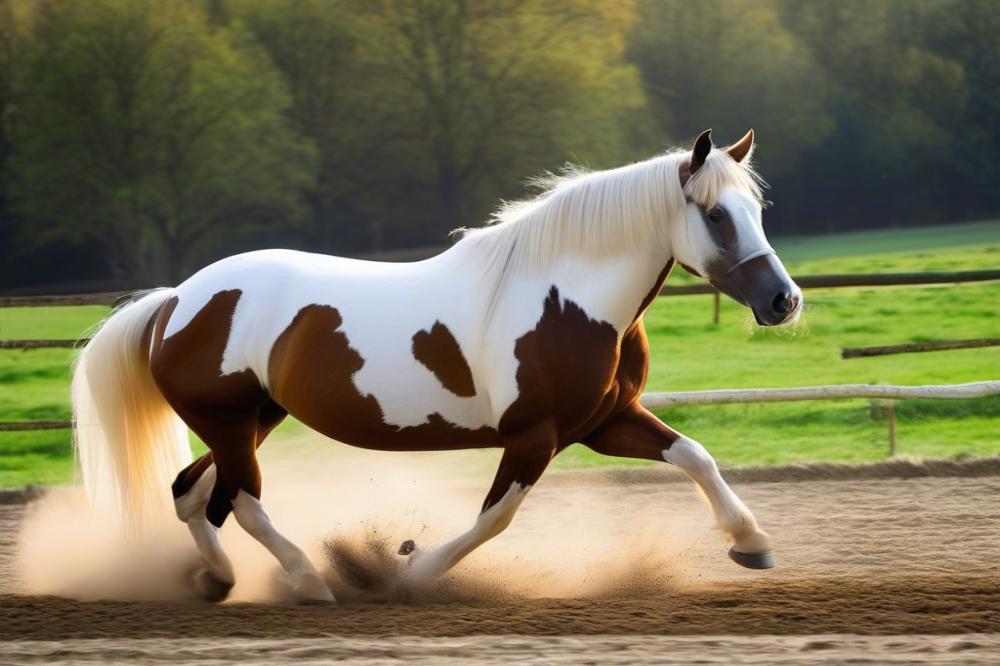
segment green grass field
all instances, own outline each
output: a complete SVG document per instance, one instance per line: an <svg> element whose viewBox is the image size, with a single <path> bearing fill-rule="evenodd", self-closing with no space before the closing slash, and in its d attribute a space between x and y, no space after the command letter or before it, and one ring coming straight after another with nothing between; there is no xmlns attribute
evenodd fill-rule
<svg viewBox="0 0 1000 666"><path fill-rule="evenodd" d="M810 290L806 295L809 308L795 329L764 329L755 327L748 312L724 299L720 326L711 325L711 296L660 297L645 316L653 357L648 391L851 383L952 383L996 379L1000 376L1000 348L913 354L849 360L840 359L840 348L947 338L1000 337L1000 282L941 286ZM886 423L866 400L749 405L695 406L660 411L663 420L702 442L725 464L756 464L804 461L871 461L887 456ZM825 237L777 239L774 243L793 274L967 270L1000 267L1000 221L909 230L865 232ZM940 458L1000 454L1000 396L973 400L901 402L897 406L897 453L903 455ZM61 350L0 351L0 420L68 418L69 352ZM71 448L67 431L0 433L0 486L65 482L73 476ZM77 337L105 313L104 307L0 309L0 339ZM585 467L629 462L600 457L576 445L557 458L556 467ZM298 446L306 434L303 426L289 421L271 437L279 447ZM679 271L670 281L683 282L689 278Z"/></svg>

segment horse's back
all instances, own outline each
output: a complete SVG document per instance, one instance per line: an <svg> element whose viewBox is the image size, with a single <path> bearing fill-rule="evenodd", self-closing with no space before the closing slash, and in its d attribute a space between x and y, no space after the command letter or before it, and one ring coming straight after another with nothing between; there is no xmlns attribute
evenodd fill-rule
<svg viewBox="0 0 1000 666"><path fill-rule="evenodd" d="M249 373L284 408L314 428L342 441L377 448L453 448L494 443L494 422L481 382L475 377L469 357L475 356L479 324L463 290L474 287L439 261L393 264L337 258L285 250L273 250L236 255L205 268L177 288L173 308L160 327L153 354L162 353L192 325L200 330L187 345L197 344L202 358L209 349L216 358L203 360L225 378Z"/></svg>

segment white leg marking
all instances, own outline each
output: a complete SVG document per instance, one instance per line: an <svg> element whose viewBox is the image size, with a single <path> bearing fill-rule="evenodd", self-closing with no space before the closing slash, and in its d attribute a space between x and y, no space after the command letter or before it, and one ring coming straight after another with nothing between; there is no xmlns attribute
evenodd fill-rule
<svg viewBox="0 0 1000 666"><path fill-rule="evenodd" d="M498 502L480 514L472 529L458 537L440 546L426 550L416 549L410 556L405 577L413 581L430 580L443 574L453 567L462 559L485 542L501 533L511 522L516 512L531 486L523 486L515 482Z"/></svg>
<svg viewBox="0 0 1000 666"><path fill-rule="evenodd" d="M234 513L239 525L269 550L275 557L289 576L296 592L303 600L333 602L334 598L324 581L303 551L277 531L269 515L264 507L256 498L241 490L233 501Z"/></svg>
<svg viewBox="0 0 1000 666"><path fill-rule="evenodd" d="M739 552L749 554L757 554L771 551L770 540L766 533L760 530L754 517L750 511L723 479L713 458L701 444L689 438L682 436L673 443L669 449L665 449L662 455L666 461L675 465L683 471L696 483L707 499L714 513L718 527L724 531L734 542L734 548Z"/></svg>
<svg viewBox="0 0 1000 666"><path fill-rule="evenodd" d="M232 565L222 548L218 536L218 528L207 520L205 511L216 480L216 468L214 464L206 469L187 493L175 499L175 510L179 519L187 524L205 565L211 575L220 582L232 585L235 581Z"/></svg>

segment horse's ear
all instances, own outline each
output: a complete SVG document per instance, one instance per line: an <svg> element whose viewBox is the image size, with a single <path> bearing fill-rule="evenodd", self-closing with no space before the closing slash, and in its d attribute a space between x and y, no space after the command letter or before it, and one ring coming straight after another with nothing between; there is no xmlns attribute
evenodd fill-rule
<svg viewBox="0 0 1000 666"><path fill-rule="evenodd" d="M712 129L707 129L700 134L695 141L692 151L692 156L690 164L690 174L693 175L702 167L712 148L711 133Z"/></svg>
<svg viewBox="0 0 1000 666"><path fill-rule="evenodd" d="M750 129L745 136L736 143L724 150L737 162L743 162L750 154L754 145L754 130Z"/></svg>

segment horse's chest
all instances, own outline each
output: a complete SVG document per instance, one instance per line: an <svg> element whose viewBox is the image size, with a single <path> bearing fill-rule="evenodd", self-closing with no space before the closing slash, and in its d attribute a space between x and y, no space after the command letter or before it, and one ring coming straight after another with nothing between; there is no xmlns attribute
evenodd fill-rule
<svg viewBox="0 0 1000 666"><path fill-rule="evenodd" d="M648 350L641 324L634 324L620 339L617 330L609 323L591 319L585 311L571 301L562 301L554 287L546 300L542 316L534 328L517 339L515 346L517 397L500 419L499 430L502 435L527 430L540 421L552 421L562 445L571 443L589 432L602 421L634 400L645 381Z"/></svg>
<svg viewBox="0 0 1000 666"><path fill-rule="evenodd" d="M586 415L579 424L574 425L571 432L566 433L563 443L568 444L581 440L610 418L619 413L639 398L646 381L648 370L648 345L641 322L637 322L624 334L613 372L613 379L599 398L591 403L592 406L581 405L581 415Z"/></svg>

